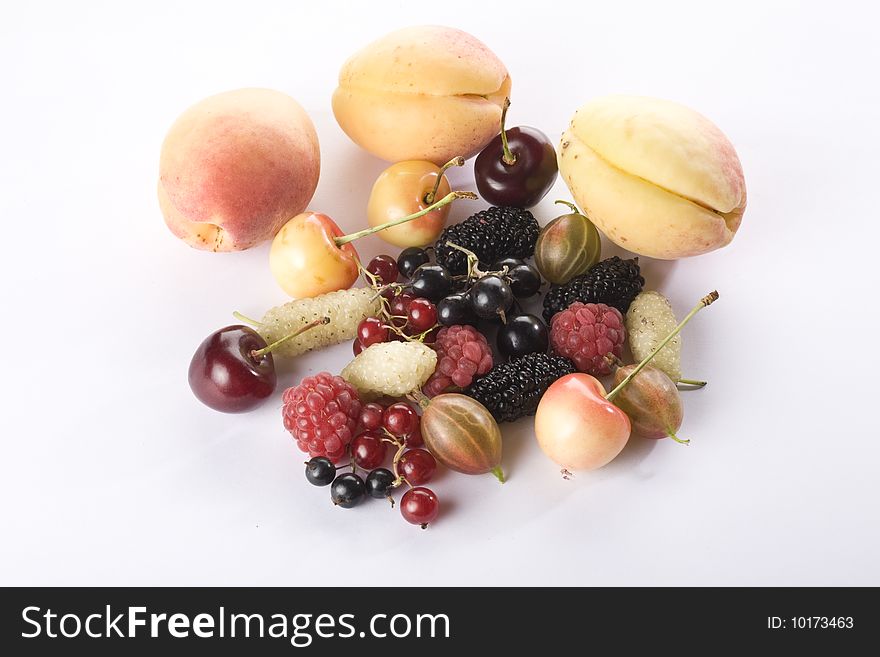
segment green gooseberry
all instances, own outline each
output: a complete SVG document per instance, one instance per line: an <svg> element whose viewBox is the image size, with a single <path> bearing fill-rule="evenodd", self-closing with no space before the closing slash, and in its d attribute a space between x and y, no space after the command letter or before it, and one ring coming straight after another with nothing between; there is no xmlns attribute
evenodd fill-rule
<svg viewBox="0 0 880 657"><path fill-rule="evenodd" d="M544 278L554 284L564 284L576 276L583 274L593 265L598 262L601 256L601 245L599 232L586 216L580 213L575 205L564 201L555 201L572 207L572 213L562 215L554 219L543 228L536 243L534 258L537 267Z"/></svg>

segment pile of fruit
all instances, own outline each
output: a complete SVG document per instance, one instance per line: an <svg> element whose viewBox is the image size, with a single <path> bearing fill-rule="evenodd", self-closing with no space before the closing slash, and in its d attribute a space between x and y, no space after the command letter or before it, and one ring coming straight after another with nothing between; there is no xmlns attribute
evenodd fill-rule
<svg viewBox="0 0 880 657"><path fill-rule="evenodd" d="M511 80L505 68L486 46L463 31L419 26L392 33L359 52L344 65L333 101L334 114L349 137L372 153L397 162L380 174L365 205L367 227L347 235L325 213L303 212L318 183L319 152L315 130L301 106L280 92L250 89L213 96L186 111L172 127L161 151L159 201L170 229L190 245L215 251L240 250L271 238L270 267L280 287L294 299L267 311L261 319L225 327L207 337L191 359L188 381L198 400L224 413L249 411L276 394L275 360L350 341L354 356L341 372L310 375L283 390L281 424L307 458L305 478L315 486L329 486L332 504L349 509L368 497L392 500L402 490L398 505L405 520L426 528L440 513L439 497L426 486L439 466L470 475L492 474L503 482L501 424L533 415L537 443L564 475L604 466L618 455L632 435L688 443L676 435L684 418L679 386L698 389L706 383L681 378L681 328L719 295L708 293L679 323L667 298L645 287L638 258L602 257L601 234L641 257L677 258L704 253L730 242L745 210L745 186L736 153L724 135L702 115L665 100L612 96L584 104L562 136L559 155L545 133L530 127L506 128ZM543 224L530 211L551 189L560 171L578 205L563 201L570 211ZM352 242L374 233L401 250L363 264ZM452 189L445 172L474 155L475 192ZM450 203L481 197L488 206L458 224L446 226ZM599 377L612 381L608 392Z"/></svg>

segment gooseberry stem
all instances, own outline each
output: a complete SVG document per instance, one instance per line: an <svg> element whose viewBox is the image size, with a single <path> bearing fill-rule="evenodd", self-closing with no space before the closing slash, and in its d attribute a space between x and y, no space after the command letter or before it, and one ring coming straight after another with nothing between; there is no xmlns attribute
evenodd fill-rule
<svg viewBox="0 0 880 657"><path fill-rule="evenodd" d="M506 479L502 469L500 465L496 466L490 471L502 484L505 483Z"/></svg>
<svg viewBox="0 0 880 657"><path fill-rule="evenodd" d="M689 439L680 439L674 432L667 430L667 436L672 439L679 444L687 445L691 444Z"/></svg>
<svg viewBox="0 0 880 657"><path fill-rule="evenodd" d="M407 396L410 400L418 404L423 411L430 404L430 400L420 389L416 389L411 391Z"/></svg>
<svg viewBox="0 0 880 657"><path fill-rule="evenodd" d="M507 112L510 105L510 101L509 97L506 97L502 108L500 133L503 150L502 160L505 164L510 166L516 164L516 156L510 150L507 138L505 126Z"/></svg>
<svg viewBox="0 0 880 657"><path fill-rule="evenodd" d="M703 381L683 378L680 378L675 381L680 384L694 387L699 388L705 387L708 383L707 381Z"/></svg>
<svg viewBox="0 0 880 657"><path fill-rule="evenodd" d="M319 325L327 325L330 321L330 317L323 317L303 325L296 330L263 348L259 350L251 350L251 356L256 359L262 358L283 343Z"/></svg>
<svg viewBox="0 0 880 657"><path fill-rule="evenodd" d="M573 210L574 214L582 214L576 205L570 202L563 200L557 200L553 203L558 204L562 204L566 205Z"/></svg>
<svg viewBox="0 0 880 657"><path fill-rule="evenodd" d="M464 157L460 156L457 156L442 166L439 170L436 180L432 189L425 197L424 200L428 205L433 204L440 184L446 170L453 166L459 167L464 165L465 161Z"/></svg>
<svg viewBox="0 0 880 657"><path fill-rule="evenodd" d="M693 317L698 312L718 299L719 295L717 291L713 291L701 299L698 303L652 352L647 356L612 390L604 396L608 401L612 401L630 382L654 357L668 342L672 340Z"/></svg>
<svg viewBox="0 0 880 657"><path fill-rule="evenodd" d="M453 191L448 194L442 199L417 212L401 218L394 220L350 234L334 238L334 241L337 246L341 246L355 240L398 225L402 224L420 217L448 204L457 199L467 199L476 200L478 197L475 193L467 191Z"/></svg>

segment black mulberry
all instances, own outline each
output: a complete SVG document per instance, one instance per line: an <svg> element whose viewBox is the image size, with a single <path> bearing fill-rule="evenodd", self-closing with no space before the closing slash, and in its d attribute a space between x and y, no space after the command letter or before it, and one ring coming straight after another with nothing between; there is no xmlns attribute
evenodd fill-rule
<svg viewBox="0 0 880 657"><path fill-rule="evenodd" d="M544 307L543 316L549 324L553 315L567 308L574 302L591 303L602 303L615 308L625 315L631 303L644 287L644 279L640 274L638 259L623 260L615 256L597 263L584 274L576 277L565 284L551 287L545 296L543 303Z"/></svg>
<svg viewBox="0 0 880 657"><path fill-rule="evenodd" d="M576 372L575 365L569 360L561 356L538 353L531 353L493 367L486 375L475 380L464 392L484 405L498 422L515 420L523 416L534 415L541 397L550 385L562 376Z"/></svg>
<svg viewBox="0 0 880 657"><path fill-rule="evenodd" d="M540 230L537 220L527 209L509 207L491 207L473 215L460 223L445 228L436 244L436 261L454 274L458 275L467 273L467 256L462 252L445 245L448 241L474 252L482 265L490 265L500 259L507 257L524 258L532 256Z"/></svg>

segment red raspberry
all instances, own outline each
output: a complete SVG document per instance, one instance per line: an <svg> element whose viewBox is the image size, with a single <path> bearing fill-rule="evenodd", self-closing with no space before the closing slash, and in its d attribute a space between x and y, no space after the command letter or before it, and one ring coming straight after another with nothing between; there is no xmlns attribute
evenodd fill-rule
<svg viewBox="0 0 880 657"><path fill-rule="evenodd" d="M610 353L620 358L626 333L621 313L615 308L602 304L574 302L566 309L553 316L550 329L550 344L554 352L573 361L578 371L596 376L607 375L611 370L604 356Z"/></svg>
<svg viewBox="0 0 880 657"><path fill-rule="evenodd" d="M429 397L435 396L454 386L464 388L471 384L474 378L486 374L493 366L492 352L485 337L474 328L466 325L454 325L440 329L434 347L439 355L436 370L423 387L424 394Z"/></svg>
<svg viewBox="0 0 880 657"><path fill-rule="evenodd" d="M291 433L300 449L312 457L325 456L334 461L340 461L345 454L347 445L351 442L361 411L362 405L356 389L339 376L334 376L327 372L322 372L316 375L304 378L297 386L286 389L283 394L283 407L282 411L284 426Z"/></svg>

